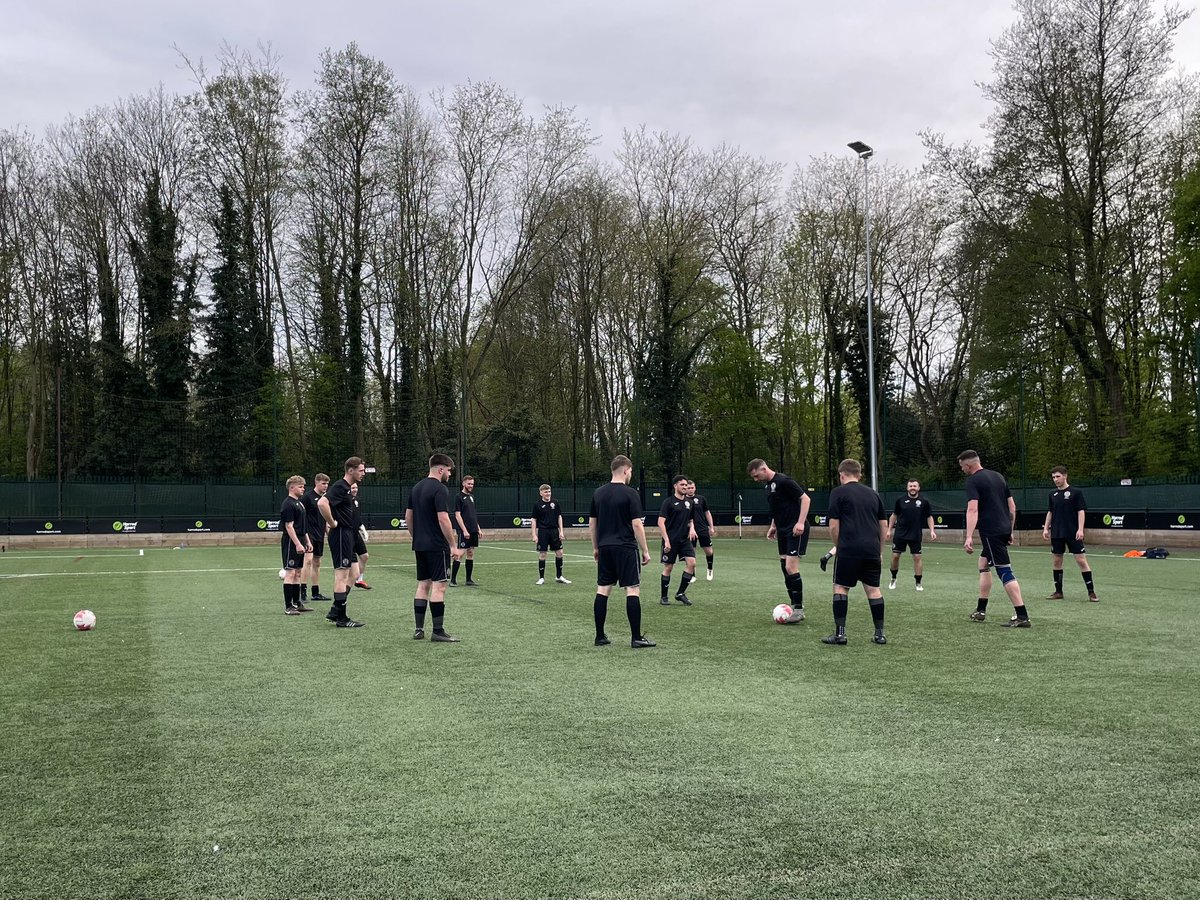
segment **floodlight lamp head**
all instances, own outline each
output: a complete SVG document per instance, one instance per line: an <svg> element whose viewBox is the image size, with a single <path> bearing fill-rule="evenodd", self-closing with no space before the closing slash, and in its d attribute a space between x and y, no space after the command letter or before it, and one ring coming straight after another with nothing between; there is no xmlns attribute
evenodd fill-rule
<svg viewBox="0 0 1200 900"><path fill-rule="evenodd" d="M855 141L848 144L848 147L852 150L862 159L868 159L873 156L874 152L873 148L860 141Z"/></svg>

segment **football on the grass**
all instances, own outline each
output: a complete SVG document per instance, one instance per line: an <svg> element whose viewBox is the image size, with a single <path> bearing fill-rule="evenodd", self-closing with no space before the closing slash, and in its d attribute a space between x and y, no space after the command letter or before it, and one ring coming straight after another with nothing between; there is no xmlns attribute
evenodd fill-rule
<svg viewBox="0 0 1200 900"><path fill-rule="evenodd" d="M83 631L92 630L96 624L96 615L91 610L83 609L76 613L73 620L75 629Z"/></svg>
<svg viewBox="0 0 1200 900"><path fill-rule="evenodd" d="M793 608L787 604L779 604L774 609L772 615L775 622L783 625L793 613Z"/></svg>

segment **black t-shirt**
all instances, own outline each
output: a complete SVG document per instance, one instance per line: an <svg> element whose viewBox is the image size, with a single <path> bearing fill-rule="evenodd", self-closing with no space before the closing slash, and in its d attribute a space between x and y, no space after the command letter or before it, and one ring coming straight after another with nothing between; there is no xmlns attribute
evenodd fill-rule
<svg viewBox="0 0 1200 900"><path fill-rule="evenodd" d="M1053 491L1049 496L1048 508L1051 513L1051 537L1058 539L1074 539L1078 529L1078 512L1088 509L1083 491L1068 485L1065 489Z"/></svg>
<svg viewBox="0 0 1200 900"><path fill-rule="evenodd" d="M443 512L449 513L449 504L447 490L444 484L436 478L426 477L413 486L410 492L407 508L412 510L412 542L414 551L449 551L449 546L440 524L438 513Z"/></svg>
<svg viewBox="0 0 1200 900"><path fill-rule="evenodd" d="M706 499L700 495L696 495L691 498L693 504L694 526L698 534L707 534L709 531L709 525L707 516L708 506Z"/></svg>
<svg viewBox="0 0 1200 900"><path fill-rule="evenodd" d="M978 520L977 527L980 535L993 536L998 537L1011 534L1012 520L1007 502L1011 495L1007 482L1000 474L991 470L981 469L967 478L965 488L968 501L978 500Z"/></svg>
<svg viewBox="0 0 1200 900"><path fill-rule="evenodd" d="M460 513L468 534L475 534L478 530L478 521L475 500L472 495L460 491L455 501L455 514ZM452 520L453 527L456 531L460 531L456 515Z"/></svg>
<svg viewBox="0 0 1200 900"><path fill-rule="evenodd" d="M539 498L533 508L532 516L537 528L541 530L552 530L557 531L559 527L559 519L561 515L561 510L557 501L553 497L548 501L543 501Z"/></svg>
<svg viewBox="0 0 1200 900"><path fill-rule="evenodd" d="M279 527L285 540L291 540L286 533L286 525L290 522L293 526L297 538L303 543L306 533L306 514L305 505L301 499L294 499L289 495L283 502L280 512L280 522Z"/></svg>
<svg viewBox="0 0 1200 900"><path fill-rule="evenodd" d="M317 505L321 496L313 489L308 489L301 499L305 509L305 521L308 533L312 536L317 537L324 535L325 523Z"/></svg>
<svg viewBox="0 0 1200 900"><path fill-rule="evenodd" d="M887 519L882 499L875 490L858 482L849 482L834 489L829 498L828 518L839 520L839 534L837 546L838 557L849 559L879 559L881 554L881 521Z"/></svg>
<svg viewBox="0 0 1200 900"><path fill-rule="evenodd" d="M631 547L637 549L638 545L632 524L633 520L643 518L643 509L638 492L628 486L612 482L598 488L594 493L591 503L589 515L597 521L597 547Z"/></svg>
<svg viewBox="0 0 1200 900"><path fill-rule="evenodd" d="M673 495L665 500L660 510L659 516L665 520L665 525L668 537L672 544L682 543L688 539L689 530L693 520L693 504L690 498L679 499Z"/></svg>
<svg viewBox="0 0 1200 900"><path fill-rule="evenodd" d="M356 511L348 482L344 479L339 479L331 484L325 495L329 505L331 514L340 527L355 528Z"/></svg>
<svg viewBox="0 0 1200 900"><path fill-rule="evenodd" d="M799 520L801 503L804 491L795 480L781 473L776 473L772 479L763 485L767 494L768 506L774 523L778 531L791 530Z"/></svg>
<svg viewBox="0 0 1200 900"><path fill-rule="evenodd" d="M928 500L919 494L915 499L906 495L896 501L893 513L896 517L896 521L893 531L897 539L910 541L920 539L925 525L931 514L931 507Z"/></svg>

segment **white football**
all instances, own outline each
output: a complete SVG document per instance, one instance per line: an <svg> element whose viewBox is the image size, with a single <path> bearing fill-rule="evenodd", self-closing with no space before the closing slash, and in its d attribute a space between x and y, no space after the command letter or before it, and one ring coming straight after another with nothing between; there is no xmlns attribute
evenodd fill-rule
<svg viewBox="0 0 1200 900"><path fill-rule="evenodd" d="M774 621L779 624L785 624L787 620L793 613L793 609L790 605L781 603L774 608L772 615Z"/></svg>
<svg viewBox="0 0 1200 900"><path fill-rule="evenodd" d="M286 569L281 568L278 573L279 577L281 580L285 579L286 575Z"/></svg>
<svg viewBox="0 0 1200 900"><path fill-rule="evenodd" d="M76 613L73 620L75 629L83 631L92 630L95 626L97 621L96 616L91 610L83 609Z"/></svg>

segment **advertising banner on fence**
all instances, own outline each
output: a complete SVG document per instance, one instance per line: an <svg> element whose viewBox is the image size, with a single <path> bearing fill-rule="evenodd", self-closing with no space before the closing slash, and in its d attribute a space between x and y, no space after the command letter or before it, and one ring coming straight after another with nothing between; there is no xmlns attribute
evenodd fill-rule
<svg viewBox="0 0 1200 900"><path fill-rule="evenodd" d="M163 517L162 522L163 533L181 533L200 534L214 532L227 532L235 530L234 518L227 516L210 516L198 515L194 517Z"/></svg>
<svg viewBox="0 0 1200 900"><path fill-rule="evenodd" d="M88 520L84 518L48 518L10 518L9 523L9 533L14 536L39 535L84 534L88 533Z"/></svg>
<svg viewBox="0 0 1200 900"><path fill-rule="evenodd" d="M1147 525L1147 517L1145 511L1136 511L1120 510L1116 511L1102 510L1090 510L1085 513L1085 528L1095 529L1112 530L1145 529Z"/></svg>

